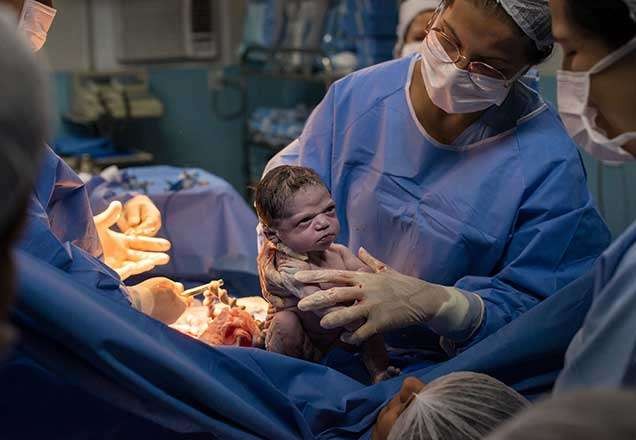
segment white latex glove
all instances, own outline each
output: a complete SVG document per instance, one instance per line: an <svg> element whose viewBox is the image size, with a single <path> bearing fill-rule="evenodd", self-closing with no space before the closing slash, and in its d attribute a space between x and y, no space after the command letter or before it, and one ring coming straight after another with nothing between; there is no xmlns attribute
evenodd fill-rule
<svg viewBox="0 0 636 440"><path fill-rule="evenodd" d="M122 206L120 202L116 201L111 203L107 209L94 217L95 223L104 254L105 263L119 274L120 278L124 280L130 276L143 273L153 269L157 265L167 264L171 258L165 253L172 246L168 240L150 237L129 235L113 231L111 228L121 216Z"/></svg>
<svg viewBox="0 0 636 440"><path fill-rule="evenodd" d="M470 304L464 294L456 289L434 284L412 277L401 274L373 257L361 248L359 252L359 258L372 269L373 273L333 270L319 270L298 272L295 276L296 280L306 283L331 283L343 286L317 292L298 302L298 309L305 311L317 311L355 300L355 304L327 314L321 319L321 326L326 329L333 329L343 327L362 321L363 325L353 332L344 332L341 338L346 343L357 345L374 335L388 331L418 324L426 324L443 337L447 333L456 332L465 320Z"/></svg>
<svg viewBox="0 0 636 440"><path fill-rule="evenodd" d="M190 301L182 297L180 294L184 289L183 285L172 281L166 278L158 277L149 279L134 286L126 287L129 293L134 307L141 312L150 316L167 324L174 324L184 312L188 306Z"/></svg>
<svg viewBox="0 0 636 440"><path fill-rule="evenodd" d="M137 195L128 201L124 206L122 214L118 220L117 224L120 230L128 235L144 236L155 237L162 226L161 213L151 200L151 199L144 195Z"/></svg>
<svg viewBox="0 0 636 440"><path fill-rule="evenodd" d="M262 293L264 298L278 310L295 307L302 294L303 283L296 281L293 276L294 269L289 268L284 270L278 271L274 264L274 254L276 250L275 245L269 241L265 241L257 258L257 262Z"/></svg>

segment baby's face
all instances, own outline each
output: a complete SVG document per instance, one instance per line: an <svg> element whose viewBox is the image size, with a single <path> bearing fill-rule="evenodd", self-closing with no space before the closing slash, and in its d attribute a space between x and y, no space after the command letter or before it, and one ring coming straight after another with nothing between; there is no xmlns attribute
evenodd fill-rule
<svg viewBox="0 0 636 440"><path fill-rule="evenodd" d="M293 251L302 254L310 252L326 250L335 240L340 231L340 226L336 215L335 204L325 187L318 185L313 185L300 189L291 199L288 208L290 215L286 218L276 221L275 227L276 233L281 242L287 246Z"/></svg>
<svg viewBox="0 0 636 440"><path fill-rule="evenodd" d="M400 390L394 397L380 412L373 430L372 440L386 440L393 426L400 415L404 412L411 402L416 394L420 392L426 385L421 381L414 377L407 377L404 381Z"/></svg>

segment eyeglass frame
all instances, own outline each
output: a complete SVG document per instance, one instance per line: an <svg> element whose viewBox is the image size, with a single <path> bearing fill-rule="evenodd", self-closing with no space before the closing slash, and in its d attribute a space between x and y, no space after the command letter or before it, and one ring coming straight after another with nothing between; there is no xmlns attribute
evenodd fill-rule
<svg viewBox="0 0 636 440"><path fill-rule="evenodd" d="M457 54L457 59L449 62L435 57L441 62L447 64L456 64L461 60L467 60L466 70L472 83L481 90L486 90L475 82L472 75L480 75L482 74L470 72L470 66L474 64L478 64L486 67L497 73L502 77L498 78L492 78L505 81L504 87L509 88L527 72L531 65L526 65L521 68L519 72L509 79L501 71L486 63L479 61L470 61L470 59L461 53L461 49L451 36L438 27L433 27L434 24L444 10L444 5L442 1L427 24L426 34L423 43L427 45L431 44L426 41L432 31L439 33L451 44L456 48ZM487 77L487 75L481 75Z"/></svg>

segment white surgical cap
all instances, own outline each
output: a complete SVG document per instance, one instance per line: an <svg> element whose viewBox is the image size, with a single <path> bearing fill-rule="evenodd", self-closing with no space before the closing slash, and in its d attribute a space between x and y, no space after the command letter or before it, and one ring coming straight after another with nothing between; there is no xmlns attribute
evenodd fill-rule
<svg viewBox="0 0 636 440"><path fill-rule="evenodd" d="M400 52L404 44L408 28L416 17L423 12L434 10L440 5L441 0L406 0L401 4L399 14L399 21L397 29L397 41L394 52L396 58L400 56Z"/></svg>
<svg viewBox="0 0 636 440"><path fill-rule="evenodd" d="M16 222L17 209L23 207L37 174L40 155L47 137L50 118L49 96L46 76L26 41L18 31L14 13L5 7L0 6L0 207L0 237L4 238L8 228Z"/></svg>
<svg viewBox="0 0 636 440"><path fill-rule="evenodd" d="M388 440L474 440L481 439L503 422L527 406L528 402L525 398L501 382L487 375L476 373L461 372L447 375L433 381L417 394L406 410L397 419L388 436Z"/></svg>
<svg viewBox="0 0 636 440"><path fill-rule="evenodd" d="M551 18L548 0L497 0L508 14L517 24L522 30L527 35L534 41L538 49L542 50L552 46L554 42L551 30Z"/></svg>

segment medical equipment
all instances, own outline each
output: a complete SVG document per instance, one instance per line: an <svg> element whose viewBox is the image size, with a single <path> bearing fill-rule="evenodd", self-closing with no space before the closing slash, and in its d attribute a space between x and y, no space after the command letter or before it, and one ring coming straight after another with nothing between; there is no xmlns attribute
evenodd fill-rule
<svg viewBox="0 0 636 440"><path fill-rule="evenodd" d="M213 282L211 282L200 286L191 288L184 291L180 294L184 297L191 297L196 296L202 294L209 289Z"/></svg>
<svg viewBox="0 0 636 440"><path fill-rule="evenodd" d="M209 185L209 182L201 178L200 173L195 171L183 170L178 177L176 181L167 180L167 191L181 191L190 189L194 188L198 186L205 186Z"/></svg>
<svg viewBox="0 0 636 440"><path fill-rule="evenodd" d="M181 296L190 297L196 294L203 293L205 298L202 306L198 301L191 305L171 327L211 345L234 345L250 347L256 345L261 345L263 340L262 329L267 317L268 303L260 297L239 298L231 297L223 286L223 280L215 280L203 285L183 292Z"/></svg>
<svg viewBox="0 0 636 440"><path fill-rule="evenodd" d="M71 121L84 124L97 121L104 116L120 119L157 118L163 115L164 110L163 105L159 99L151 93L147 73L138 71L124 71L111 73L77 72L72 75L72 86L71 111L67 116Z"/></svg>

